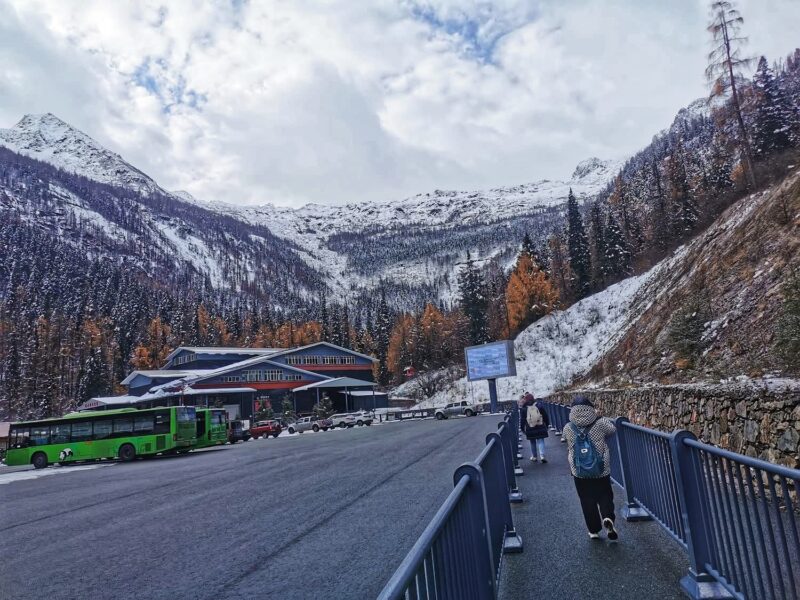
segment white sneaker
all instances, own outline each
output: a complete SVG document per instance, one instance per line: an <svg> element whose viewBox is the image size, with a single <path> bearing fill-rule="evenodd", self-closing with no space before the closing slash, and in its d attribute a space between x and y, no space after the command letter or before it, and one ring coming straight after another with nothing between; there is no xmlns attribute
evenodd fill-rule
<svg viewBox="0 0 800 600"><path fill-rule="evenodd" d="M600 535L597 533L589 533L589 537L592 539L600 539Z"/></svg>
<svg viewBox="0 0 800 600"><path fill-rule="evenodd" d="M534 457L530 457L530 461L533 463L536 463L537 461L538 460Z"/></svg>
<svg viewBox="0 0 800 600"><path fill-rule="evenodd" d="M613 521L609 518L605 518L603 521L603 525L607 531L607 534L609 541L618 541L618 534L615 529Z"/></svg>

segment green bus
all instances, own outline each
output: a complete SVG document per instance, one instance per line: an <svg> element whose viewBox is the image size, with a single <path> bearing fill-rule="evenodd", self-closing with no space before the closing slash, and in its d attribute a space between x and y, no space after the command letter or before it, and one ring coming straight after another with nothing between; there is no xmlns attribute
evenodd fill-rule
<svg viewBox="0 0 800 600"><path fill-rule="evenodd" d="M203 448L226 443L228 438L228 424L227 411L224 409L208 408L196 408L196 442L194 446L195 449Z"/></svg>
<svg viewBox="0 0 800 600"><path fill-rule="evenodd" d="M39 470L55 462L62 464L78 461L114 458L129 461L137 457L167 453L188 452L195 445L196 425L195 407L181 406L138 410L134 408L103 411L91 411L72 413L60 418L14 423L10 427L9 440L4 463L10 466L33 464Z"/></svg>

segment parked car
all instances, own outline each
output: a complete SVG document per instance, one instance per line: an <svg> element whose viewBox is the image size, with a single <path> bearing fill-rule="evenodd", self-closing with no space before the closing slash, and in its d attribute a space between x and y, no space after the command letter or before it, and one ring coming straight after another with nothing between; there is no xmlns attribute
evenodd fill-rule
<svg viewBox="0 0 800 600"><path fill-rule="evenodd" d="M362 410L358 412L354 413L356 420L356 425L360 426L365 425L370 426L375 418L374 413Z"/></svg>
<svg viewBox="0 0 800 600"><path fill-rule="evenodd" d="M266 438L270 436L278 437L282 430L281 424L276 420L258 421L255 425L251 426L250 431L251 436L255 439L262 437Z"/></svg>
<svg viewBox="0 0 800 600"><path fill-rule="evenodd" d="M234 420L229 422L228 437L228 443L234 444L240 441L244 442L249 440L251 437L250 431L246 428L245 428L241 420Z"/></svg>
<svg viewBox="0 0 800 600"><path fill-rule="evenodd" d="M287 430L289 434L300 433L310 430L316 432L320 430L326 431L332 427L331 422L326 419L320 419L310 416L300 418L288 426Z"/></svg>
<svg viewBox="0 0 800 600"><path fill-rule="evenodd" d="M338 427L343 428L348 427L352 427L356 425L357 421L355 414L351 413L339 413L331 416L330 418L332 422L334 427Z"/></svg>
<svg viewBox="0 0 800 600"><path fill-rule="evenodd" d="M437 420L441 420L449 418L451 416L463 415L468 417L477 415L481 410L480 406L471 404L467 401L458 401L460 402L449 403L435 410L435 416Z"/></svg>

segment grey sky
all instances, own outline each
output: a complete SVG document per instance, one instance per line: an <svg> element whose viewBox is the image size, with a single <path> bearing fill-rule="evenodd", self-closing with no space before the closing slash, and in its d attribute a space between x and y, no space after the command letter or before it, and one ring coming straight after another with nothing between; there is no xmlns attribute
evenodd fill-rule
<svg viewBox="0 0 800 600"><path fill-rule="evenodd" d="M397 198L436 188L472 189L568 176L577 161L587 157L618 158L632 154L669 123L679 107L706 93L703 71L708 48L707 3L700 0L455 1L449 0L240 2L193 2L186 0L122 2L11 0L0 5L0 127L9 127L27 112L53 112L126 158L169 189L186 189L197 197L237 203L336 203ZM799 44L797 0L740 1L752 53L780 59Z"/></svg>

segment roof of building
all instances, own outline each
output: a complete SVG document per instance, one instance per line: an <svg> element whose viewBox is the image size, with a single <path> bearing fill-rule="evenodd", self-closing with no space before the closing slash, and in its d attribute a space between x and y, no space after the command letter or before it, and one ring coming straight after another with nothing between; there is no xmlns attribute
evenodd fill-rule
<svg viewBox="0 0 800 600"><path fill-rule="evenodd" d="M90 399L78 407L79 412L102 406L113 406L137 404L170 397L198 395L203 394L227 394L256 392L255 388L245 387L238 387L236 388L192 389L191 388L171 393L160 389L155 392L149 392L141 396L133 396L127 395L111 397L99 397Z"/></svg>
<svg viewBox="0 0 800 600"><path fill-rule="evenodd" d="M200 354L250 354L256 355L274 354L288 349L286 348L262 348L240 347L207 347L179 346L172 351L166 358L168 363L178 352L185 350Z"/></svg>
<svg viewBox="0 0 800 600"><path fill-rule="evenodd" d="M358 352L354 350L324 341L316 342L302 346L291 348L283 349L269 357L272 358L293 352L305 350L317 346L323 345L349 353L369 360L373 362L378 362L377 358Z"/></svg>
<svg viewBox="0 0 800 600"><path fill-rule="evenodd" d="M191 374L201 374L210 371L209 369L203 370L199 369L191 370L169 370L156 369L152 370L133 370L125 379L121 381L121 385L128 385L137 375L141 375L152 378L162 378L171 377L175 379Z"/></svg>
<svg viewBox="0 0 800 600"><path fill-rule="evenodd" d="M360 397L384 396L389 395L385 392L375 391L374 389L372 390L343 390L338 393L349 395L347 396Z"/></svg>
<svg viewBox="0 0 800 600"><path fill-rule="evenodd" d="M340 377L325 380L325 381L318 382L295 388L294 389L295 392L316 389L343 388L356 387L375 387L379 384L373 382L361 380L349 377Z"/></svg>

